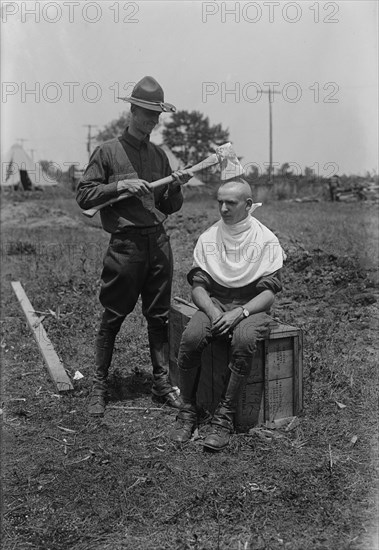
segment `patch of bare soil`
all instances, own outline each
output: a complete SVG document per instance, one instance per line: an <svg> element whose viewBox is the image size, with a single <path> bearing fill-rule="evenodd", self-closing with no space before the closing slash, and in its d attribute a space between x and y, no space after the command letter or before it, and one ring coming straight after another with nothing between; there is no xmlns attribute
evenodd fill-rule
<svg viewBox="0 0 379 550"><path fill-rule="evenodd" d="M61 227L76 227L80 224L78 220L73 218L63 210L58 208L52 208L39 203L27 202L19 202L15 203L9 203L1 209L1 223L3 227L23 227L31 229L36 228Z"/></svg>
<svg viewBox="0 0 379 550"><path fill-rule="evenodd" d="M193 440L183 447L175 447L168 438L176 412L151 402L151 373L145 323L139 306L124 325L117 340L111 374L108 406L104 419L92 420L85 414L93 362L93 348L100 315L98 295L102 256L107 240L102 231L75 217L73 199L54 207L79 225L49 225L47 230L28 224L41 218L51 219L51 205L40 200L17 211L5 223L6 248L3 252L1 339L2 365L2 483L4 496L2 510L2 549L7 550L125 550L374 550L377 546L377 372L378 284L373 266L363 267L359 259L363 243L346 221L361 205L339 206L338 218L342 222L333 229L339 249L331 252L315 239L324 230L322 218L330 204L295 205L278 203L266 206L264 223L274 228L279 223L281 240L288 255L284 276L284 291L278 297L273 315L304 330L304 409L291 429L267 427L250 433L234 434L229 448L218 454L203 453L202 442L207 426L201 429ZM218 217L213 204L189 200L167 223L175 258L174 294L189 300L189 289L185 276L191 264L192 249L199 233ZM10 285L12 279L21 281L35 309L45 312L44 326L76 389L69 395L57 395ZM319 208L319 220L307 238L307 220ZM377 212L368 211L365 223L369 225ZM370 254L375 255L375 246L366 241ZM79 380L73 379L77 370L84 376ZM98 244L98 254L88 244ZM61 245L53 251L52 242Z"/></svg>

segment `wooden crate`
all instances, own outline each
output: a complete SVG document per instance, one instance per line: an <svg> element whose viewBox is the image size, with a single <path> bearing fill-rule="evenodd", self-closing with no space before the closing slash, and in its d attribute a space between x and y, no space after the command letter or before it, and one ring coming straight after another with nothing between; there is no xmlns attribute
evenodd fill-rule
<svg viewBox="0 0 379 550"><path fill-rule="evenodd" d="M258 344L257 350L253 358L251 371L242 388L236 415L236 429L243 431L260 424L297 415L302 410L303 394L302 361L302 333L300 329L273 321L269 337ZM202 370L197 397L197 403L213 412L219 402L224 385L228 375L229 347L225 341L213 341L204 351L202 357ZM178 375L177 358L182 332L197 308L194 306L178 303L171 306L169 331L170 347L170 376L173 385L178 385Z"/></svg>

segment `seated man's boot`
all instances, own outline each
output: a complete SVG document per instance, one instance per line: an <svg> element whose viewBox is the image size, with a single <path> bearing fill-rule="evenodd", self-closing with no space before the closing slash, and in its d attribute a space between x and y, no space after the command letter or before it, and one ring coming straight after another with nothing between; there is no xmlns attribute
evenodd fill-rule
<svg viewBox="0 0 379 550"><path fill-rule="evenodd" d="M194 431L197 426L197 410L194 405L190 405L184 404L177 415L175 425L173 429L170 434L170 438L172 442L183 444L190 440Z"/></svg>
<svg viewBox="0 0 379 550"><path fill-rule="evenodd" d="M216 451L222 450L228 446L230 437L234 430L234 418L240 389L245 376L243 375L237 374L232 371L229 379L224 398L218 406L211 422L211 431L205 439L203 444L205 450Z"/></svg>
<svg viewBox="0 0 379 550"><path fill-rule="evenodd" d="M203 445L205 450L218 451L222 450L228 446L230 437L234 430L234 413L228 407L226 402L218 407L211 422L211 430L205 439Z"/></svg>

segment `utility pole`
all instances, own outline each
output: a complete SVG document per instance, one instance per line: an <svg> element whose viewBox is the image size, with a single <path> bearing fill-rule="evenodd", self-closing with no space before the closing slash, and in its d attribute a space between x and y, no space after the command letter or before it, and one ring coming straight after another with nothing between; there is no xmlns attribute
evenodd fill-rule
<svg viewBox="0 0 379 550"><path fill-rule="evenodd" d="M33 161L34 161L34 155L35 149L31 149L29 150Z"/></svg>
<svg viewBox="0 0 379 550"><path fill-rule="evenodd" d="M88 127L87 143L87 147L88 157L90 157L91 153L91 142L93 138L95 137L91 136L91 128L95 128L98 126L96 125L86 124L88 125L83 125L84 127Z"/></svg>
<svg viewBox="0 0 379 550"><path fill-rule="evenodd" d="M273 94L282 94L278 91L272 90L271 89L270 85L268 91L262 91L262 93L267 93L269 101L269 182L272 183L273 181L273 134L272 130L273 126L272 121L272 104L273 100L271 98Z"/></svg>

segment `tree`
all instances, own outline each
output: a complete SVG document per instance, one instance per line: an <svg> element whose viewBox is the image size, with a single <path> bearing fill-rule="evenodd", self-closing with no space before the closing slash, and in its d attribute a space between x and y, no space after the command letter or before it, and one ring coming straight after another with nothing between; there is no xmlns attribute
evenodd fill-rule
<svg viewBox="0 0 379 550"><path fill-rule="evenodd" d="M43 172L50 178L59 180L62 175L62 170L59 165L58 165L53 161L44 160L40 160L39 163Z"/></svg>
<svg viewBox="0 0 379 550"><path fill-rule="evenodd" d="M182 109L171 115L171 120L163 122L162 138L164 144L168 146L173 153L186 165L193 165L207 157L218 146L229 141L229 131L222 129L221 124L211 126L208 118L198 111L189 112Z"/></svg>
<svg viewBox="0 0 379 550"><path fill-rule="evenodd" d="M245 174L245 178L248 183L253 184L257 183L257 180L258 182L260 176L258 167L255 165L251 165L249 168L248 172Z"/></svg>
<svg viewBox="0 0 379 550"><path fill-rule="evenodd" d="M103 130L99 131L96 136L96 140L100 143L113 138L120 136L124 132L125 128L129 125L130 115L130 111L125 111L121 113L120 118L115 119L105 126Z"/></svg>
<svg viewBox="0 0 379 550"><path fill-rule="evenodd" d="M48 174L52 164L52 161L44 160L40 160L40 162L39 163L44 173Z"/></svg>
<svg viewBox="0 0 379 550"><path fill-rule="evenodd" d="M290 170L290 165L288 162L284 162L286 163L283 163L279 171L280 175L284 177L288 177L292 175L292 173Z"/></svg>

